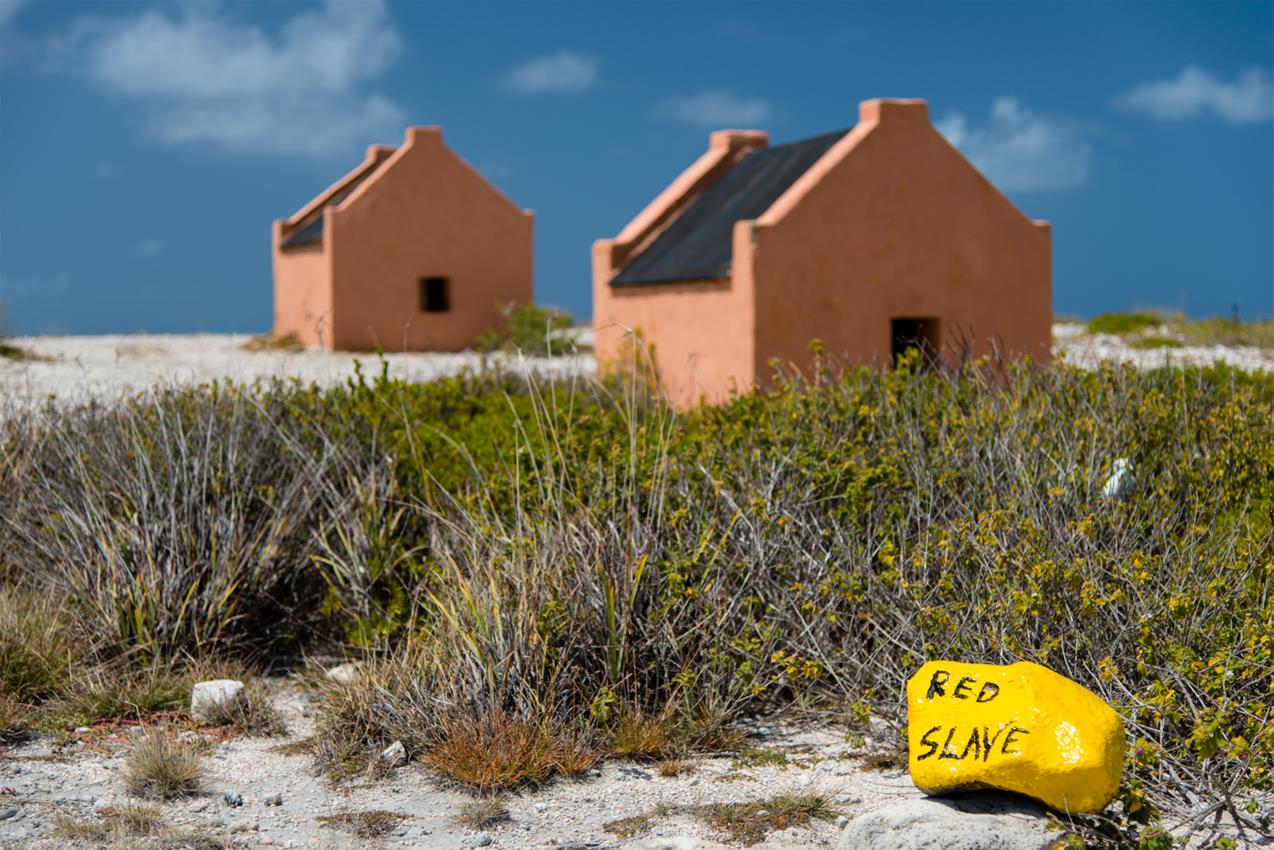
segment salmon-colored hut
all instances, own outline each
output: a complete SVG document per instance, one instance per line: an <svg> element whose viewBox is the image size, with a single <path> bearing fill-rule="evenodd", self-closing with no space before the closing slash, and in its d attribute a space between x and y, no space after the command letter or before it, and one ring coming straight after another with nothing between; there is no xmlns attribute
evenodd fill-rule
<svg viewBox="0 0 1274 850"><path fill-rule="evenodd" d="M288 219L273 223L274 334L293 334L307 345L343 350L460 350L473 345L480 334L500 322L500 304L533 301L533 213L520 209L444 144L439 127L410 127L401 147L373 145L360 165Z"/></svg>
<svg viewBox="0 0 1274 850"><path fill-rule="evenodd" d="M770 147L765 132L728 130L711 133L709 149L613 239L598 240L593 247L594 328L600 364L620 358L630 334L637 333L652 352L664 388L678 405L721 400L733 389L746 390L770 375L772 358L808 367L812 340L821 340L828 354L883 366L911 346L941 357L994 352L1046 362L1051 354L1051 244L1049 224L1028 219L931 126L924 100L870 100L861 104L859 123L849 130Z"/></svg>

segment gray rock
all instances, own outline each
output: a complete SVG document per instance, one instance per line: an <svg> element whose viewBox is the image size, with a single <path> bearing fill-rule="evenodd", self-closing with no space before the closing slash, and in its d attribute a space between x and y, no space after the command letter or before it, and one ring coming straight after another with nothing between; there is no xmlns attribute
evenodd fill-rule
<svg viewBox="0 0 1274 850"><path fill-rule="evenodd" d="M17 807L13 806L2 806L0 809L0 821L7 820L15 817L18 813Z"/></svg>
<svg viewBox="0 0 1274 850"><path fill-rule="evenodd" d="M947 850L1054 850L1064 845L1065 833L1050 828L1046 810L1028 800L994 792L978 792L970 794L923 798L902 802L853 819L844 828L836 845L839 850L927 850L932 847Z"/></svg>
<svg viewBox="0 0 1274 850"><path fill-rule="evenodd" d="M493 843L493 837L488 833L479 833L479 835L475 838L474 845L478 847L487 847Z"/></svg>
<svg viewBox="0 0 1274 850"><path fill-rule="evenodd" d="M325 674L327 679L340 685L345 686L351 685L356 681L360 674L359 666L355 663L351 662L347 662L327 670Z"/></svg>
<svg viewBox="0 0 1274 850"><path fill-rule="evenodd" d="M391 766L397 767L406 763L407 759L407 755L404 745L399 741L395 741L381 752L381 759Z"/></svg>
<svg viewBox="0 0 1274 850"><path fill-rule="evenodd" d="M197 722L205 722L217 719L226 711L242 706L247 701L243 683L237 680L222 679L205 681L195 684L192 690L190 715Z"/></svg>

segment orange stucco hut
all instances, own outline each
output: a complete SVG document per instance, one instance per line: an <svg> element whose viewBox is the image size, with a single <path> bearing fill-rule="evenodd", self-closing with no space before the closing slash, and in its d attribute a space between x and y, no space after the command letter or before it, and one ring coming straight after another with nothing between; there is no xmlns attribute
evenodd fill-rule
<svg viewBox="0 0 1274 850"><path fill-rule="evenodd" d="M410 127L401 147L372 145L362 163L289 218L273 222L274 334L293 334L305 344L335 350L460 350L473 345L480 333L498 324L500 304L533 301L533 213L520 209L444 144L439 127Z"/></svg>
<svg viewBox="0 0 1274 850"><path fill-rule="evenodd" d="M652 352L664 388L678 405L718 400L766 379L773 358L805 367L811 362L810 342L821 339L828 354L883 366L910 346L950 359L956 352L1049 360L1051 325L1051 237L1048 223L1028 219L931 126L926 101L879 99L861 103L859 122L852 129L771 147L765 132L725 130L711 133L709 149L616 236L593 244L594 343L602 365L620 358L630 334L637 333Z"/></svg>

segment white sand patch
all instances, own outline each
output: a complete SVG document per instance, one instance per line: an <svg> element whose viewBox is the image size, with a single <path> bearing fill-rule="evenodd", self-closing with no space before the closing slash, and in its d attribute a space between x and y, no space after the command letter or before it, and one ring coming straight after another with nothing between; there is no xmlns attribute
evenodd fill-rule
<svg viewBox="0 0 1274 850"><path fill-rule="evenodd" d="M50 395L69 400L91 399L106 400L159 384L200 384L228 379L240 382L279 378L328 386L342 383L355 375L356 362L366 377L375 378L386 367L391 378L420 382L471 371L502 367L516 372L555 376L591 374L596 370L590 354L565 357L522 357L472 352L446 353L346 353L310 349L299 351L249 351L243 347L253 337L236 334L146 335L17 337L9 341L40 359L25 361L0 359L0 395L20 400L38 400Z"/></svg>
<svg viewBox="0 0 1274 850"><path fill-rule="evenodd" d="M315 775L310 756L279 753L280 739L241 738L218 744L207 758L209 773L205 794L158 805L167 825L186 834L214 836L233 845L252 847L297 847L471 848L485 831L493 848L639 848L672 847L715 850L731 846L698 818L678 813L657 817L639 834L624 838L605 828L615 820L651 813L657 806L684 807L713 802L748 802L785 793L825 794L837 811L851 817L900 800L921 797L904 769L867 770L845 732L832 727L789 728L775 724L756 728L749 744L788 753L788 765L739 768L731 755L692 759L692 773L662 778L649 763L606 761L594 776L554 781L508 795L509 820L477 830L458 825L455 819L473 796L413 763L380 780L336 787ZM55 812L86 820L95 819L94 808L128 802L120 777L133 735L123 734L119 743L86 749L73 744L59 757L51 753L48 738L17 746L0 755L0 786L13 789L0 802L19 811L0 823L0 846L21 842L30 849L74 846L53 834ZM363 842L320 825L317 816L372 809L402 813L407 818L378 842ZM274 703L289 725L292 741L311 733L316 703L289 683L276 680ZM773 832L758 848L820 848L832 845L839 830L834 822L816 821L805 827ZM242 806L227 806L226 793L243 797ZM270 805L275 795L282 795L282 805Z"/></svg>
<svg viewBox="0 0 1274 850"><path fill-rule="evenodd" d="M239 382L278 378L328 386L342 383L354 376L357 363L369 379L380 374L383 365L390 377L415 382L495 368L555 377L595 375L597 363L591 354L555 358L481 354L471 351L455 353L346 353L312 349L300 351L248 351L243 346L253 337L241 334L198 334L194 335L133 335L17 337L9 341L41 358L34 361L0 360L0 400L37 401L51 395L64 400L107 400L160 384L190 385L230 379ZM1086 334L1082 325L1071 323L1054 324L1053 355L1076 365L1092 368L1102 361L1127 362L1143 368L1224 363L1251 370L1274 370L1274 350L1253 347L1197 346L1143 350L1134 348L1116 336ZM585 328L574 331L581 344L591 343L591 331Z"/></svg>

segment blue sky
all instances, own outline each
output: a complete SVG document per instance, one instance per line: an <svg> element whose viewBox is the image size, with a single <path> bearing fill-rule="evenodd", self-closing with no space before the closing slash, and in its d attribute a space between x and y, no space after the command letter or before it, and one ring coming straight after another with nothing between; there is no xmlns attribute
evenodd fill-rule
<svg viewBox="0 0 1274 850"><path fill-rule="evenodd" d="M778 142L853 125L859 100L879 96L928 98L934 122L1031 216L1054 222L1054 309L1081 315L1145 305L1208 314L1274 315L1274 3L943 3L939 4L583 3L94 2L0 0L0 295L12 333L264 331L271 317L270 221L288 215L359 160L368 142L399 143L406 124L441 124L447 141L521 206L536 210L536 300L590 315L589 245L614 233L706 147L708 131L726 126L763 128Z"/></svg>

